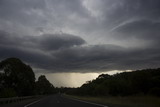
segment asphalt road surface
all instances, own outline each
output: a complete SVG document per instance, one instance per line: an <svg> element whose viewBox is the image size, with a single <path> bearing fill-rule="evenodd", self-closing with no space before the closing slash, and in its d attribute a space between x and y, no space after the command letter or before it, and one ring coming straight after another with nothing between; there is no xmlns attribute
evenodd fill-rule
<svg viewBox="0 0 160 107"><path fill-rule="evenodd" d="M55 94L57 95L53 95L42 98L41 99L26 103L21 102L20 101L18 105L18 103L13 105L14 104L7 105L3 107L108 107L106 106L93 103L91 103L75 99L72 99L67 97L60 94Z"/></svg>

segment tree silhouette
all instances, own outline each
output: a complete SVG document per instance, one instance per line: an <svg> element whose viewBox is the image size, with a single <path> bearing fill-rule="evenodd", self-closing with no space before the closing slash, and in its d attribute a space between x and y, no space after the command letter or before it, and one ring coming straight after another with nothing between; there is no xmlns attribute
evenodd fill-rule
<svg viewBox="0 0 160 107"><path fill-rule="evenodd" d="M41 75L38 79L38 81L36 83L36 88L38 89L36 89L39 95L40 94L48 94L53 93L54 89L54 86L48 81L44 75Z"/></svg>
<svg viewBox="0 0 160 107"><path fill-rule="evenodd" d="M35 81L35 77L34 72L33 72L31 67L30 66L25 64L20 60L16 58L9 58L5 60L3 60L0 64L0 69L4 71L4 72L0 74L1 82L0 82L1 87L0 91L8 90L12 91L11 90L15 91L12 93L16 93L19 97L20 96L32 95L34 92Z"/></svg>
<svg viewBox="0 0 160 107"><path fill-rule="evenodd" d="M146 95L151 95L160 96L160 68L156 69L152 69L138 70L136 71L119 73L114 75L102 74L100 75L94 80L87 82L81 86L81 87L68 92L70 94L82 95L103 96L124 96L141 94Z"/></svg>

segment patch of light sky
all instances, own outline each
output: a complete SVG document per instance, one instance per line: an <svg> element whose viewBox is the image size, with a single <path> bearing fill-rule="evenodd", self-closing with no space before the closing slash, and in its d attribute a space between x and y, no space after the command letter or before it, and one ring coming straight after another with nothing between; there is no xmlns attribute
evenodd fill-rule
<svg viewBox="0 0 160 107"><path fill-rule="evenodd" d="M37 78L41 75L45 75L48 80L56 87L62 87L60 86L67 87L80 87L80 86L88 81L90 81L97 78L100 74L107 74L112 75L118 73L124 72L124 71L114 70L113 71L103 72L87 73L34 73L36 74L36 78ZM125 72L129 72L132 70L127 70Z"/></svg>

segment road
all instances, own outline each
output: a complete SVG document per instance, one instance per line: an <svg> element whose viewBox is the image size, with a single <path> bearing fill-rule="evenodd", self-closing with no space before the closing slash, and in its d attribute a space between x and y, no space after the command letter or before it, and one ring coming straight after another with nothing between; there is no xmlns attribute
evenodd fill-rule
<svg viewBox="0 0 160 107"><path fill-rule="evenodd" d="M96 104L91 103L87 102L74 99L69 98L60 94L56 94L56 95L47 96L47 97L34 101L31 102L18 104L19 103L12 105L14 104L7 105L3 107L107 107L107 106Z"/></svg>

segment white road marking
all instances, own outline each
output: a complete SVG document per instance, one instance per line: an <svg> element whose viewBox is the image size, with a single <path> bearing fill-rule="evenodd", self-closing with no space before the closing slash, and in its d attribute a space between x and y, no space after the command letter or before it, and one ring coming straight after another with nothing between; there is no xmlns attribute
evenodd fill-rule
<svg viewBox="0 0 160 107"><path fill-rule="evenodd" d="M89 102L77 99L71 98L67 98L69 99L77 101L86 103L99 106L104 107L108 107L108 106L100 104ZM65 96L65 98L66 98L66 97Z"/></svg>
<svg viewBox="0 0 160 107"><path fill-rule="evenodd" d="M29 107L29 106L34 104L42 100L42 99L35 101L24 106L25 107Z"/></svg>

